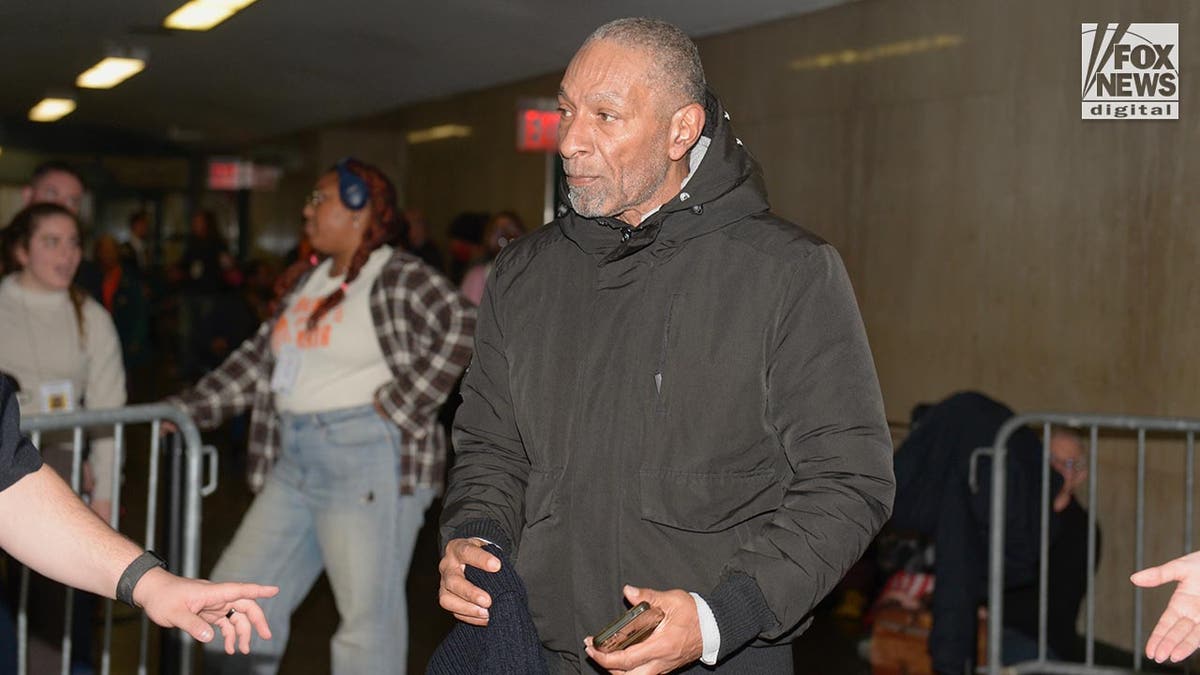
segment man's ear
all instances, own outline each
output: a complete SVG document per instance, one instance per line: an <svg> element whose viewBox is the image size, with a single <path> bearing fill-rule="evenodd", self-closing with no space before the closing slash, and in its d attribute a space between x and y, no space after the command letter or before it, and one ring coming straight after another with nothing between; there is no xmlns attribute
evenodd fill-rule
<svg viewBox="0 0 1200 675"><path fill-rule="evenodd" d="M678 161L686 156L700 136L706 120L705 110L699 103L690 103L676 111L672 116L669 137L668 155L672 161Z"/></svg>
<svg viewBox="0 0 1200 675"><path fill-rule="evenodd" d="M26 185L22 187L21 191L23 203L24 206L28 206L32 201L34 193L32 185Z"/></svg>

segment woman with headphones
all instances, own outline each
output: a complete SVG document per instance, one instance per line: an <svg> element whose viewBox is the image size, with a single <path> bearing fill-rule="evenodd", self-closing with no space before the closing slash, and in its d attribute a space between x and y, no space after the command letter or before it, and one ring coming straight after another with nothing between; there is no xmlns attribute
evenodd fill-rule
<svg viewBox="0 0 1200 675"><path fill-rule="evenodd" d="M316 254L291 266L279 280L277 313L219 367L171 401L183 407L203 429L251 408L248 479L257 496L210 576L215 580L238 579L280 586L279 595L262 603L276 638L252 643L255 673L275 673L287 641L290 617L323 569L327 573L342 620L330 646L334 674L404 672L407 644L405 579L425 510L442 487L446 444L436 414L470 357L474 317L471 307L445 279L396 244L404 231L392 184L376 167L346 158L320 177L303 210L306 230ZM210 649L205 656L210 663L224 656ZM244 671L246 662L223 664Z"/></svg>

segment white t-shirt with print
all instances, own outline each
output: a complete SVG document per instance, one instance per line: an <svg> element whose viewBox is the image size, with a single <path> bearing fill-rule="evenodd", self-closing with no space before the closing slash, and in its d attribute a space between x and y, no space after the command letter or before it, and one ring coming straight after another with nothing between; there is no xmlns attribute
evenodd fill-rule
<svg viewBox="0 0 1200 675"><path fill-rule="evenodd" d="M343 301L325 314L312 332L307 329L307 320L319 302L337 289L344 282L344 275L330 277L332 261L327 259L315 268L301 289L292 296L286 309L274 325L271 344L276 363L272 386L276 393L276 409L282 412L301 413L324 411L370 404L377 389L393 377L380 348L370 309L371 288L382 268L392 254L391 246L383 246L372 253L356 278L347 288Z"/></svg>

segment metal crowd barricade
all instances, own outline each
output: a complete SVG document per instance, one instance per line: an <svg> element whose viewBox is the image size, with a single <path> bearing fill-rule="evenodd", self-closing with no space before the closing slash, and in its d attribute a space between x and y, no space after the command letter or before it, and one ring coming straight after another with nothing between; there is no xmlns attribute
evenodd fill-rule
<svg viewBox="0 0 1200 675"><path fill-rule="evenodd" d="M1135 433L1137 445L1137 473L1135 569L1144 569L1146 447L1147 433L1182 441L1184 453L1184 518L1182 552L1192 551L1194 469L1195 465L1195 438L1200 429L1200 419L1032 413L1014 416L999 429L993 448L992 493L991 509L987 665L979 669L989 675L1016 675L1024 673L1087 675L1142 672L1144 642L1142 588L1131 586L1134 595L1133 660L1130 668L1101 667L1095 664L1095 589L1097 530L1097 448L1100 430ZM1087 574L1084 664L1052 661L1047 658L1047 632L1050 488L1050 441L1054 427L1064 427L1086 432L1089 442ZM1008 439L1021 427L1041 425L1044 451L1042 464L1038 628L1038 659L1006 666L1001 663L1003 623L1006 463Z"/></svg>
<svg viewBox="0 0 1200 675"><path fill-rule="evenodd" d="M73 463L69 482L77 493L80 489L85 431L112 428L114 449L113 495L110 521L115 529L120 527L120 469L125 463L127 426L150 424L145 534L141 544L149 550L157 546L159 483L162 422L171 422L177 429L172 445L172 475L168 556L172 571L194 579L198 575L201 513L200 499L216 490L216 454L213 449L204 447L195 424L181 409L164 404L130 406L117 409L31 415L23 418L21 428L40 449L43 433L73 431ZM22 567L21 591L17 617L18 645L18 674L28 673L28 603L29 569ZM67 588L65 603L61 674L70 673L73 589ZM99 671L103 675L110 674L113 619L113 600L105 600L103 648ZM192 671L191 638L182 631L176 631L180 645L178 669L164 662L164 669L187 675ZM149 630L147 617L141 614L138 675L147 673ZM210 483L202 486L202 458L205 454L209 457Z"/></svg>

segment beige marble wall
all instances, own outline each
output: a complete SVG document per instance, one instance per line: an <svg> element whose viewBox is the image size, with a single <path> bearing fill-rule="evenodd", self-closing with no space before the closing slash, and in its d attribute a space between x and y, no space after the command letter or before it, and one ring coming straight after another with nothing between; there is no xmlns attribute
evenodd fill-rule
<svg viewBox="0 0 1200 675"><path fill-rule="evenodd" d="M740 135L762 162L776 211L810 226L839 246L854 280L875 355L890 418L903 419L912 404L968 388L986 391L1020 411L1059 410L1200 416L1193 347L1200 333L1198 277L1200 182L1200 88L1186 84L1199 62L1200 7L1187 2L890 2L859 3L699 42L710 80L733 112ZM1179 21L1183 77L1181 119L1176 122L1081 121L1079 109L1079 30L1083 21ZM1126 577L1133 571L1136 466L1130 441L1102 442L1098 513L1103 530L1097 613L1100 638L1127 647L1132 643L1133 594ZM1148 476L1146 560L1159 561L1181 552L1183 496L1181 447L1152 446ZM859 52L940 36L945 48L824 68L793 69L788 64L821 53ZM1147 607L1161 608L1165 594L1147 594Z"/></svg>
<svg viewBox="0 0 1200 675"><path fill-rule="evenodd" d="M1200 3L1181 1L1056 0L1046 1L865 0L824 11L699 41L710 83L725 100L741 137L763 165L775 210L821 233L841 249L856 287L876 358L889 417L904 420L913 404L967 388L983 390L1021 411L1049 409L1200 417L1195 348L1199 340L1200 172L1200 82L1188 76L1200 71ZM409 130L447 123L471 125L472 137L409 146L401 181L410 204L423 206L439 228L457 211L514 208L532 223L541 219L543 158L513 150L517 97L554 95L558 73L521 83L416 106L368 121L370 126ZM1178 122L1081 121L1079 109L1081 21L1178 21L1181 33L1182 113ZM1101 447L1100 518L1104 530L1098 613L1101 638L1128 647L1132 642L1133 511L1136 471L1129 441L1114 440ZM1149 467L1147 560L1158 561L1179 553L1183 482L1178 448L1154 446ZM796 69L791 64L824 54L853 64ZM1157 610L1166 597L1158 592L1147 600Z"/></svg>

